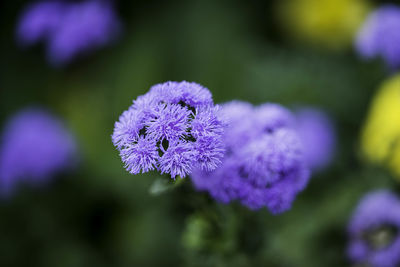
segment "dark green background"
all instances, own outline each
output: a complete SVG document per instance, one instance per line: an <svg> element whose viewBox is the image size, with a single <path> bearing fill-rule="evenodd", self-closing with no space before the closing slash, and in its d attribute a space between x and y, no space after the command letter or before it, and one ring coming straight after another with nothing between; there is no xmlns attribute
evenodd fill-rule
<svg viewBox="0 0 400 267"><path fill-rule="evenodd" d="M116 44L78 60L63 69L53 69L46 63L42 45L24 51L16 46L14 32L19 12L30 1L8 0L0 3L0 122L2 127L6 118L23 107L34 105L45 106L64 119L79 141L82 159L78 169L58 177L48 187L40 189L22 186L13 197L0 203L0 266L230 266L346 266L346 223L359 198L365 193L376 188L386 187L398 190L398 186L387 172L368 165L360 160L358 146L359 134L375 90L388 75L380 62L362 63L350 48L339 52L331 52L318 47L309 47L290 41L277 24L273 7L276 1L199 0L195 1L116 1L124 26L123 36ZM238 205L218 205L205 194L194 192L188 179L179 187L155 197L148 193L150 185L159 177L156 173L133 176L126 172L110 139L114 122L136 97L146 92L151 85L168 80L185 80L198 82L209 88L217 103L238 99L253 103L276 102L292 107L299 105L312 105L323 109L331 115L336 125L339 140L335 160L327 170L314 175L307 189L299 195L291 211L279 216L272 216L265 210L252 212Z"/></svg>

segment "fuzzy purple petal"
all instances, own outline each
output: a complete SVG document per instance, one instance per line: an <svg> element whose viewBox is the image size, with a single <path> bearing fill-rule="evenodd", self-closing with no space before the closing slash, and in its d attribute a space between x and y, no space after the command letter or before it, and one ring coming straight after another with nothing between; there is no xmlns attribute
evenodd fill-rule
<svg viewBox="0 0 400 267"><path fill-rule="evenodd" d="M169 173L174 180L177 175L183 178L188 174L192 172L192 160L196 153L193 150L192 144L190 143L173 142L169 144L168 148L164 154L159 161L159 168L162 174L165 173Z"/></svg>
<svg viewBox="0 0 400 267"><path fill-rule="evenodd" d="M132 174L137 174L141 172L144 173L155 169L156 164L159 157L154 140L153 140L140 136L137 141L131 144L126 146L122 149L120 153L122 160L125 164L125 168Z"/></svg>

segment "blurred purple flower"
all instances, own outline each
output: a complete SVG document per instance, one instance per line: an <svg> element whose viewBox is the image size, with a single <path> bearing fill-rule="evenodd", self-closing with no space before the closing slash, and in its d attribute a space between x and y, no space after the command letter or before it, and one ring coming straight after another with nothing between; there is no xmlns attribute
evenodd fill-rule
<svg viewBox="0 0 400 267"><path fill-rule="evenodd" d="M374 267L397 267L400 263L400 199L395 195L390 192L382 190L370 193L363 197L357 207L348 226L350 241L348 248L348 256L353 263L360 264L365 264Z"/></svg>
<svg viewBox="0 0 400 267"><path fill-rule="evenodd" d="M332 122L326 114L319 110L311 108L301 108L296 112L297 122L297 129L304 146L304 152L306 160L311 169L316 170L326 167L331 161L334 153L336 142L336 136L334 127Z"/></svg>
<svg viewBox="0 0 400 267"><path fill-rule="evenodd" d="M17 34L18 40L20 44L25 46L33 44L42 40L47 40L57 29L62 20L63 13L66 7L66 4L62 2L52 1L47 1L28 5L20 19L19 24L17 30Z"/></svg>
<svg viewBox="0 0 400 267"><path fill-rule="evenodd" d="M355 45L358 52L363 58L368 59L381 56L390 69L396 69L400 67L400 7L393 5L385 5L372 13L366 21L358 34Z"/></svg>
<svg viewBox="0 0 400 267"><path fill-rule="evenodd" d="M304 189L309 179L309 171L306 167L301 140L293 128L294 122L294 117L287 109L275 104L265 104L255 108L247 103L235 101L222 105L220 113L228 121L229 125L224 134L224 141L227 151L222 166L211 172L197 169L192 173L192 180L197 190L208 191L212 197L221 202L226 203L237 200L251 209L259 209L265 206L274 214L289 210L298 192Z"/></svg>
<svg viewBox="0 0 400 267"><path fill-rule="evenodd" d="M192 172L193 167L198 167L207 170L213 170L219 165L224 154L222 136L224 129L224 123L218 116L218 108L214 106L211 94L208 89L196 83L184 82L170 82L154 85L147 94L138 97L130 108L122 114L115 125L112 141L118 150L127 170L133 174L157 169L162 173L169 173L173 179L177 176L183 177Z"/></svg>
<svg viewBox="0 0 400 267"><path fill-rule="evenodd" d="M25 181L34 184L41 184L46 182L54 175L59 172L73 167L76 162L77 147L74 139L59 120L46 112L39 109L26 109L13 116L5 127L1 142L0 157L0 194L7 195L11 193L18 182Z"/></svg>
<svg viewBox="0 0 400 267"><path fill-rule="evenodd" d="M42 40L46 43L48 60L55 65L65 65L81 54L87 53L94 49L101 48L115 39L121 30L121 26L110 2L106 0L86 0L88 1L70 3L59 1L49 1L41 2L29 5L23 13L21 17L17 30L17 39L23 45L31 45Z"/></svg>

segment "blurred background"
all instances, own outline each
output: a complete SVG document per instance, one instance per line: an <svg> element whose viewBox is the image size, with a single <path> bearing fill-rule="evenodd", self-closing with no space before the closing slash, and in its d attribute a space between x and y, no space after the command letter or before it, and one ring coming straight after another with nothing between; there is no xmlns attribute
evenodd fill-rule
<svg viewBox="0 0 400 267"><path fill-rule="evenodd" d="M375 92L389 75L381 60L363 62L353 49L354 35L370 10L381 4L394 1L333 1L330 6L300 0L250 1L229 0L115 1L114 8L122 26L118 38L107 46L80 57L63 66L53 66L46 60L44 44L24 48L17 43L16 29L22 12L31 0L5 0L0 5L0 129L4 127L9 117L25 107L42 106L62 119L76 138L79 145L79 166L73 170L59 175L44 187L37 188L21 184L12 196L0 202L0 266L297 266L350 266L346 258L346 225L357 202L364 193L377 188L390 188L399 193L400 188L389 171L366 163L359 152L359 136ZM307 189L300 194L290 211L274 217L266 210L252 212L236 204L226 205L214 203L206 193L195 192L188 179L175 189L158 195L150 194L148 190L160 174L131 175L125 170L111 139L114 123L139 95L144 94L153 84L168 81L195 81L210 89L216 104L236 99L253 103L278 102L288 107L311 106L324 110L334 122L338 140L334 159L327 168L314 174Z"/></svg>

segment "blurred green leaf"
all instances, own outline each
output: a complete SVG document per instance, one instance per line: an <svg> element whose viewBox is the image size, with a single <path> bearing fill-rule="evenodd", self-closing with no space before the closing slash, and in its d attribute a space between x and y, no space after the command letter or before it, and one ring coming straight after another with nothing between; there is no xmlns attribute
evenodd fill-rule
<svg viewBox="0 0 400 267"><path fill-rule="evenodd" d="M175 189L184 183L185 179L179 177L174 180L169 178L170 177L160 177L155 180L152 184L149 189L149 193L154 196L160 195Z"/></svg>

